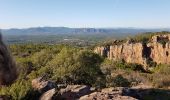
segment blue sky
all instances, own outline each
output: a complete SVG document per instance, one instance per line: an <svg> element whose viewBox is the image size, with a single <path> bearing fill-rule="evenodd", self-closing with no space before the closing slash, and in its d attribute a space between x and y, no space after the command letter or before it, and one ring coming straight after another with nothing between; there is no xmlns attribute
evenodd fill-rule
<svg viewBox="0 0 170 100"><path fill-rule="evenodd" d="M42 26L54 26L77 27L102 27L106 28L123 27L127 27L150 28L165 28L170 27L170 0L0 0L0 28L21 28Z"/></svg>

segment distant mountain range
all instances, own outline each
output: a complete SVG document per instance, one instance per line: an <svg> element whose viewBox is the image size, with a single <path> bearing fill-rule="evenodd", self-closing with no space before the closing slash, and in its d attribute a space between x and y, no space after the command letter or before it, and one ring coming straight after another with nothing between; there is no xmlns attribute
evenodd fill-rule
<svg viewBox="0 0 170 100"><path fill-rule="evenodd" d="M166 31L170 31L170 28L150 29L131 28L76 28L60 27L35 27L33 28L16 29L1 29L2 34L5 35L49 35L66 34L133 34L147 32L153 32Z"/></svg>

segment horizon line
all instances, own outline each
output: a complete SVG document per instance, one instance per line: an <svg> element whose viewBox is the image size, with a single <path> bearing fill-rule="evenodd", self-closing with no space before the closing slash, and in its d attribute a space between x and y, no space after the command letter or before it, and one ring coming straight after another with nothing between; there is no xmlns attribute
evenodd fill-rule
<svg viewBox="0 0 170 100"><path fill-rule="evenodd" d="M87 29L85 28L99 29L122 29L120 28L124 29L122 28L127 29L170 29L170 27L74 27L60 26L36 26L30 27L32 26L28 27L21 27L23 28L19 27L21 28L17 27L5 28L0 28L0 30L4 30L17 29L24 29L37 28L43 28L47 27L52 28L82 28Z"/></svg>

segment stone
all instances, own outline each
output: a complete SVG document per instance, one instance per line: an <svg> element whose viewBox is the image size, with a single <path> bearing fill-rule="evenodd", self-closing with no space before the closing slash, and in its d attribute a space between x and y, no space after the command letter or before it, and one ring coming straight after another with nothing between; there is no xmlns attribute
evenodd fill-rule
<svg viewBox="0 0 170 100"><path fill-rule="evenodd" d="M75 99L80 97L84 95L86 95L90 93L91 93L90 87L85 85L68 85L66 88L60 89L59 94L60 92L61 98L68 100L75 100Z"/></svg>
<svg viewBox="0 0 170 100"><path fill-rule="evenodd" d="M40 78L33 79L32 82L32 87L36 90L37 90L41 93L43 93L49 90L57 87L55 83L56 82L48 81L44 80L43 77L38 77Z"/></svg>
<svg viewBox="0 0 170 100"><path fill-rule="evenodd" d="M119 87L121 88L117 88L111 87L112 88L107 88L103 89L99 92L94 92L90 94L80 97L79 100L136 100L138 99L128 96L122 96L122 89L124 88Z"/></svg>
<svg viewBox="0 0 170 100"><path fill-rule="evenodd" d="M53 89L52 89L44 93L40 98L40 100L54 100L54 99L56 92L55 88Z"/></svg>

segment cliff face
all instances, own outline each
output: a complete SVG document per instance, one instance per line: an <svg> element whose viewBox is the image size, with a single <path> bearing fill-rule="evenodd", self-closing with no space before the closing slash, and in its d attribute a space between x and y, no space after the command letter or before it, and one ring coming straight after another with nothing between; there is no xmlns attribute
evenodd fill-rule
<svg viewBox="0 0 170 100"><path fill-rule="evenodd" d="M145 69L148 65L148 60L155 62L158 64L170 64L170 42L169 44L170 39L170 35L156 35L151 38L150 42L146 44L142 43L135 43L128 41L125 43L118 45L111 45L106 47L102 46L103 47L96 47L94 51L102 56L104 56L112 60L118 60L122 59L126 62L131 63L135 63L139 64L144 65Z"/></svg>

